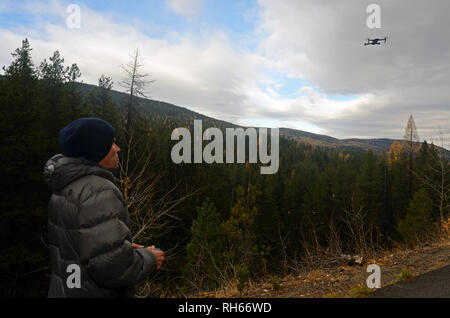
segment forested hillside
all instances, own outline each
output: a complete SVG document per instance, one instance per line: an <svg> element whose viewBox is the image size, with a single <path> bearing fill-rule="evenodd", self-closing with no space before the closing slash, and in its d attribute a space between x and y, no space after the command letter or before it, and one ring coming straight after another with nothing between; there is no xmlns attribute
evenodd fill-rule
<svg viewBox="0 0 450 318"><path fill-rule="evenodd" d="M343 139L339 139L324 135L316 134L304 131L286 128L280 128L280 135L289 139L312 145L340 150L357 150L372 151L377 154L381 154L389 151L393 141L402 142L402 140L395 140L386 138L370 139L361 139L355 138ZM156 119L160 116L175 119L177 123L192 123L194 119L200 119L209 126L224 129L228 127L240 127L229 122L218 120L176 105L156 100L141 98L137 98L137 103L140 107L142 114L146 115L151 119ZM114 101L116 106L126 105L128 95L117 91L111 90L110 95ZM82 96L88 95L91 91L95 89L95 85L86 84L77 82L76 85ZM450 152L449 150L438 147L449 160L450 158ZM420 147L420 142L417 146Z"/></svg>
<svg viewBox="0 0 450 318"><path fill-rule="evenodd" d="M67 66L58 50L48 59L34 63L30 44L25 40L12 55L11 64L4 67L4 75L0 79L0 129L2 189L1 210L1 289L3 297L32 296L45 296L48 288L50 267L46 242L46 210L51 191L42 178L45 161L60 151L57 142L58 131L74 119L91 116L102 118L116 127L118 145L124 145L129 140L129 152L121 151L122 169L115 174L128 202L136 243L144 245L154 244L167 252L167 261L162 271L138 289L139 293L151 296L185 295L194 291L215 289L232 280L237 280L243 289L250 279L288 274L290 267L318 253L367 255L398 243L412 245L439 234L441 222L449 216L449 163L443 150L429 143L400 144L382 149L389 142L372 142L378 150L373 151L360 140L336 141L346 147L329 147L325 144L309 144L294 138L280 137L280 168L274 175L260 175L259 164L174 164L170 158L171 149L176 142L170 139L173 128L192 127L194 119L204 119L204 127L232 127L230 123L210 118L166 103L135 98L128 102L124 94L112 91L112 79L99 73L99 86L78 83L82 70L75 64ZM324 143L333 142L333 138L324 136ZM126 138L127 125L131 138ZM285 134L297 134L286 129Z"/></svg>

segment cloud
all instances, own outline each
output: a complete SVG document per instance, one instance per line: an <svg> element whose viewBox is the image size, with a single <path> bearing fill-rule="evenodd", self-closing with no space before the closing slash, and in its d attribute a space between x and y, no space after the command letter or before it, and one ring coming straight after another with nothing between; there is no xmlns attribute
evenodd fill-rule
<svg viewBox="0 0 450 318"><path fill-rule="evenodd" d="M191 18L197 15L199 12L203 5L203 0L166 0L166 3L169 8L178 14L186 17Z"/></svg>
<svg viewBox="0 0 450 318"><path fill-rule="evenodd" d="M260 0L260 49L267 58L275 61L279 70L292 76L307 79L328 97L335 94L366 96L361 102L349 111L340 112L331 116L322 116L319 110L317 118L311 117L311 121L335 136L379 136L400 137L410 113L415 115L418 129L424 132L421 136L431 138L433 129L438 126L447 127L450 117L450 95L448 89L450 82L450 42L443 40L443 30L450 29L450 21L445 17L450 9L450 3L435 1L429 4L419 0L411 1L377 1L381 8L381 29L369 29L366 25L366 8L372 1L280 1ZM364 47L363 42L366 37L390 36L386 45Z"/></svg>
<svg viewBox="0 0 450 318"><path fill-rule="evenodd" d="M0 29L0 36L4 49L0 53L0 64L7 65L11 62L10 52L14 51L25 37L29 38L32 49L33 59L37 65L44 59L52 55L53 51L58 50L65 59L66 64L77 63L82 71L82 80L95 85L101 74L111 76L115 83L114 88L118 90L122 89L118 84L124 75L119 65L128 63L130 53L137 47L144 60L143 73L148 73L152 79L156 80L149 88L150 97L190 108L200 112L227 120L233 120L252 110L245 105L246 93L245 88L250 87L254 88L262 75L257 66L262 62L251 54L237 52L226 34L219 31L209 31L207 36L194 37L186 35L175 38L172 33L170 39L150 37L140 30L140 25L124 24L81 5L81 29L68 29L65 23L67 15L64 2L54 1L47 11L59 17L52 22L37 18L35 24L12 29ZM37 17L44 15L42 3L34 3L27 8Z"/></svg>
<svg viewBox="0 0 450 318"><path fill-rule="evenodd" d="M167 26L158 26L152 20L152 27L159 27L160 36L156 37L145 31L146 21L119 19L113 15L94 11L81 5L81 29L68 29L65 22L67 17L66 2L54 0L48 4L32 1L18 8L35 16L34 23L7 29L0 29L0 40L3 48L0 52L0 64L7 65L12 61L10 54L26 36L30 40L34 62L38 64L58 49L65 59L66 64L77 63L82 71L82 80L95 85L101 74L111 76L115 82L114 89L122 90L118 84L124 75L119 65L127 63L134 49L138 47L145 64L143 71L156 81L149 88L150 97L183 106L210 116L236 123L258 125L264 123L281 127L298 128L339 137L382 137L401 138L409 113L414 115L421 137L430 140L439 126L447 130L450 116L449 98L450 72L450 43L442 40L442 31L450 28L450 22L444 17L449 5L443 2L437 6L429 6L419 1L378 2L381 6L382 30L370 30L365 26L367 2L307 1L259 1L260 8L251 11L258 13L253 37L258 44L255 50L238 48L232 36L224 31L213 29L198 33L185 32L179 33ZM385 46L363 47L363 40L381 34L391 36ZM199 10L200 2L187 7Z"/></svg>

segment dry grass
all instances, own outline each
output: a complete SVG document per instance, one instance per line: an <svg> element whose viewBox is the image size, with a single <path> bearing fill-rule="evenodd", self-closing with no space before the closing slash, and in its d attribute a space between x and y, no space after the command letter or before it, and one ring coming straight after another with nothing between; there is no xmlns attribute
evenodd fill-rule
<svg viewBox="0 0 450 318"><path fill-rule="evenodd" d="M424 246L404 250L399 247L366 260L366 266L350 266L346 265L300 271L295 274L291 274L277 280L275 285L272 277L256 282L251 282L241 295L237 288L237 281L231 281L225 286L210 293L201 294L200 297L231 298L235 297L256 298L287 298L308 297L312 298L321 297L336 298L359 297L366 297L372 290L368 289L365 284L368 274L366 270L368 264L378 264L381 268L381 283L382 287L398 282L400 276L402 280L417 276L442 267L450 263L450 237L446 236L441 239Z"/></svg>

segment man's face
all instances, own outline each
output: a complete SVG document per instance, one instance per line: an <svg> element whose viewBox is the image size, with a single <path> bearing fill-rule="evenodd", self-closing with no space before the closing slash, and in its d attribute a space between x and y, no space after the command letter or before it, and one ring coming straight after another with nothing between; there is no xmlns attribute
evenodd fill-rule
<svg viewBox="0 0 450 318"><path fill-rule="evenodd" d="M110 169L118 169L119 165L119 162L118 153L120 149L114 142L107 156L98 163L100 165L103 167Z"/></svg>

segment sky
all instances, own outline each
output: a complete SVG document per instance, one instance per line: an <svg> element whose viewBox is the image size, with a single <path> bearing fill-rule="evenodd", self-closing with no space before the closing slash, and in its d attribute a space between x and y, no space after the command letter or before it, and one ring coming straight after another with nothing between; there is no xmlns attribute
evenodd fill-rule
<svg viewBox="0 0 450 318"><path fill-rule="evenodd" d="M76 0L26 1L0 0L0 66L10 65L12 59L11 54L27 37L32 48L33 62L38 65L58 49L68 66L75 62L80 68L83 82L96 85L101 74L112 77L115 90L123 91L119 83L125 77L121 66L129 62L131 53L137 48L143 60L142 71L155 81L146 88L150 98L175 104L209 116L245 126L288 127L343 138L402 138L410 113L414 116L420 139L438 143L439 129L446 135L446 148L450 148L450 18L450 2L438 0L369 0L282 0L151 0L105 1ZM374 12L367 9L370 4L377 4L380 10L377 28L370 28L367 21L373 21ZM375 46L363 46L365 39L388 36L387 43Z"/></svg>

